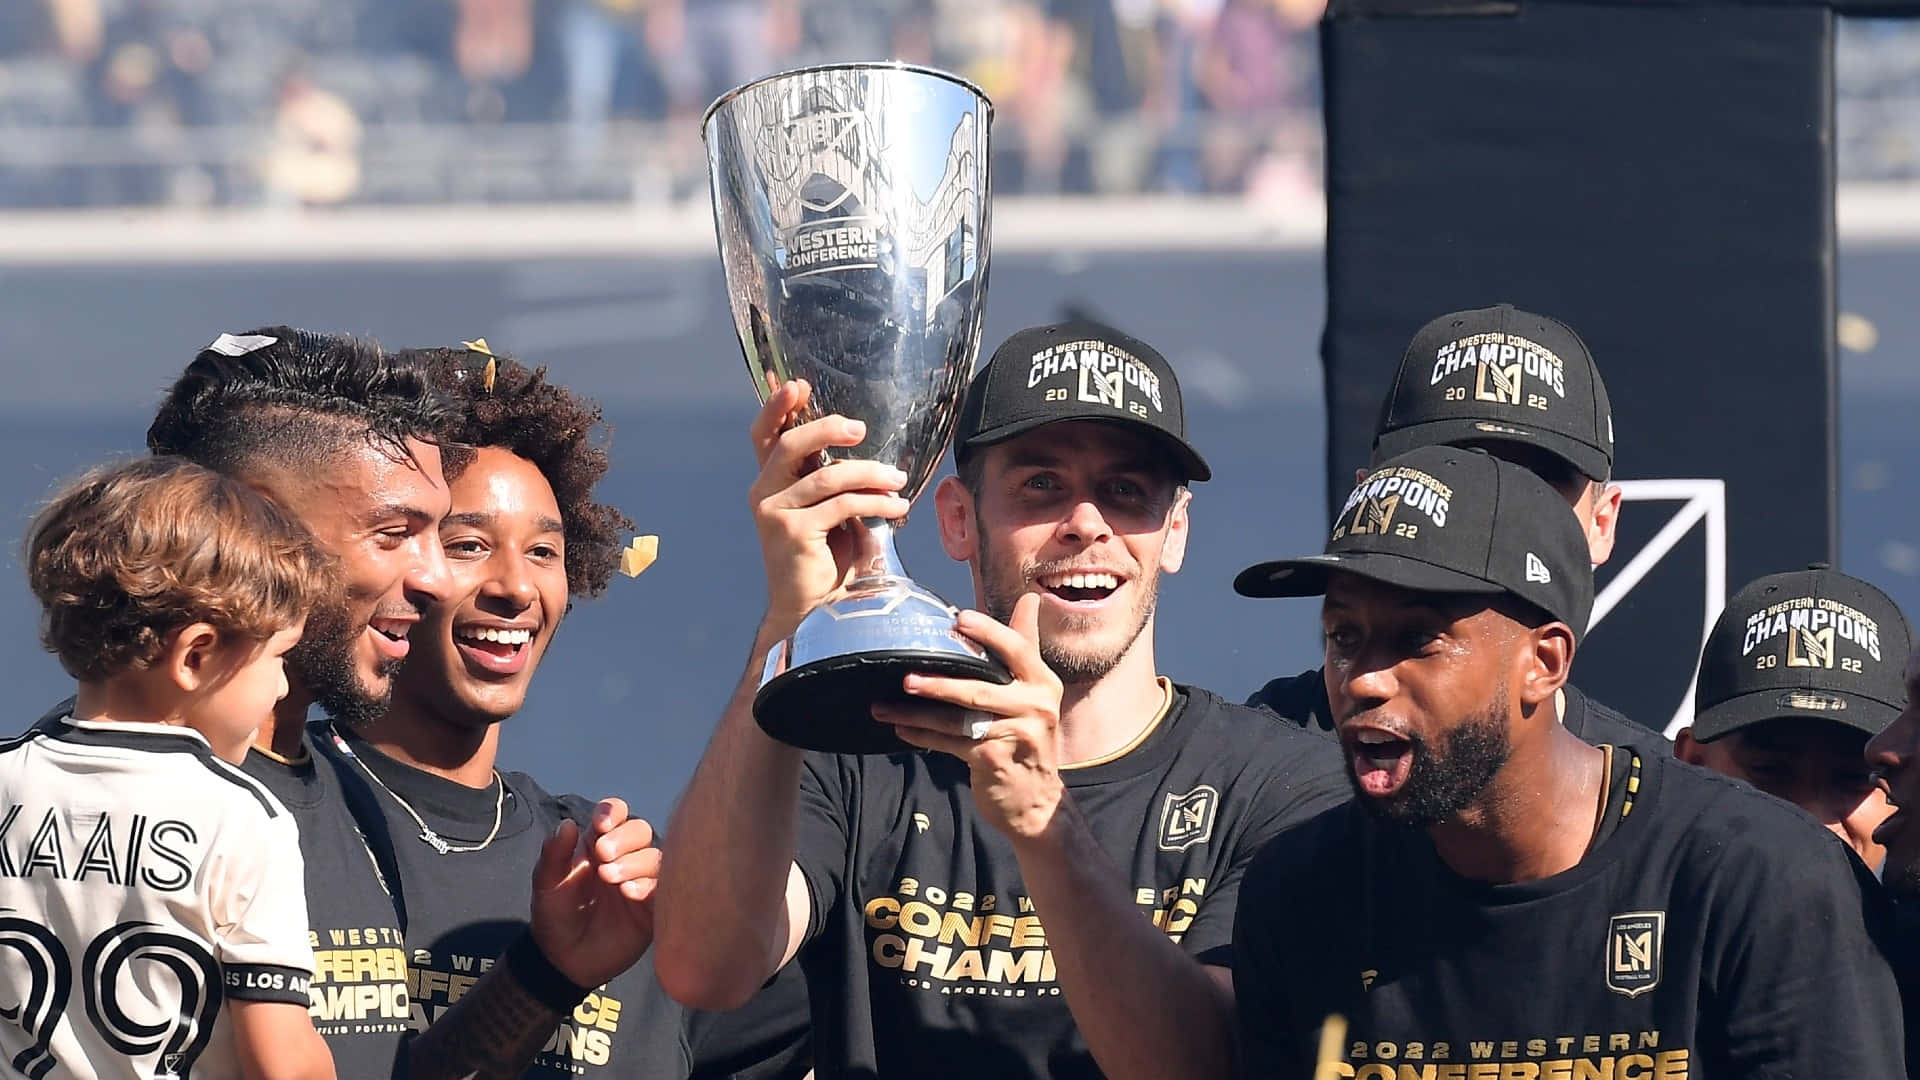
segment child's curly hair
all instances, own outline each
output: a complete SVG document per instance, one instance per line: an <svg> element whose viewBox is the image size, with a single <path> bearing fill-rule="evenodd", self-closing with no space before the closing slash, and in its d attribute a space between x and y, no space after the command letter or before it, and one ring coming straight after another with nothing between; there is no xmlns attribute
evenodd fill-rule
<svg viewBox="0 0 1920 1080"><path fill-rule="evenodd" d="M93 469L54 497L29 528L24 554L29 585L42 606L41 640L75 679L94 682L156 661L173 633L194 623L208 623L222 634L262 642L300 620L338 584L335 566L302 524L249 486L179 457L156 456Z"/></svg>

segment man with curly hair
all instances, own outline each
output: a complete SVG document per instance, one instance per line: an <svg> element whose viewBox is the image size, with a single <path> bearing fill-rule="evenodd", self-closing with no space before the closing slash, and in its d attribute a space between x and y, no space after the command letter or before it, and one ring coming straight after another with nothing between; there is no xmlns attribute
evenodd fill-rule
<svg viewBox="0 0 1920 1080"><path fill-rule="evenodd" d="M446 441L462 448L446 469L451 505L437 532L448 569L448 586L427 604L384 715L358 728L336 724L321 741L323 754L372 782L377 829L391 833L406 912L406 945L414 974L416 1023L450 1007L476 973L522 931L529 902L522 885L539 859L542 839L567 819L585 824L593 805L579 796L550 794L527 774L498 769L499 726L522 709L531 680L575 597L598 597L610 582L630 520L593 491L608 469L599 406L477 341L464 349L419 349L398 353L397 362L418 368L455 406ZM592 989L538 1055L526 1076L686 1076L694 1069L695 1042L713 1029L664 996L645 962Z"/></svg>

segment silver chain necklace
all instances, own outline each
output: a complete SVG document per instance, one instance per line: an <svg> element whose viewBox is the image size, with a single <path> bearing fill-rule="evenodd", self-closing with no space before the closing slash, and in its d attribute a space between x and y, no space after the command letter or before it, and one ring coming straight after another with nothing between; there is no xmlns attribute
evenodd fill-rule
<svg viewBox="0 0 1920 1080"><path fill-rule="evenodd" d="M502 822L505 790L503 780L497 770L492 770L493 784L496 789L496 805L493 825L485 839L475 845L455 846L450 844L426 823L410 804L389 786L362 760L356 755L336 728L329 724L329 730L336 746L345 756L354 761L369 778L398 804L419 827L418 839L432 847L440 855L477 852L486 849L496 837Z"/></svg>

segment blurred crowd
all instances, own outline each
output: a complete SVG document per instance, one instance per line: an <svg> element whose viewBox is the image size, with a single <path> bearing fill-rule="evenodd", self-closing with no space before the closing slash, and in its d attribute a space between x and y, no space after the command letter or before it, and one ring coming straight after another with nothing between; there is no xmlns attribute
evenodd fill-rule
<svg viewBox="0 0 1920 1080"><path fill-rule="evenodd" d="M680 200L704 187L698 117L725 89L770 72L807 63L892 58L950 69L977 82L997 103L995 189L1012 193L1227 193L1273 203L1317 199L1320 170L1316 25L1326 0L6 0L0 3L0 207ZM1903 178L1920 172L1920 38L1908 24L1862 23L1843 27L1840 71L1842 177Z"/></svg>
<svg viewBox="0 0 1920 1080"><path fill-rule="evenodd" d="M996 102L996 188L1019 193L1252 192L1282 199L1317 193L1318 163L1316 24L1325 0L9 0L0 6L0 206L563 200L686 197L705 184L697 124L704 107L730 87L779 69L817 62L890 58L938 66L974 79Z"/></svg>

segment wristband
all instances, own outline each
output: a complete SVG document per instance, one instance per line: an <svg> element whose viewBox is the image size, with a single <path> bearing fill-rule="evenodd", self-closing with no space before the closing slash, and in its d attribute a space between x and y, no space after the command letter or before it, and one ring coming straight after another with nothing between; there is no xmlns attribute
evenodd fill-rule
<svg viewBox="0 0 1920 1080"><path fill-rule="evenodd" d="M541 950L529 931L516 938L503 955L503 959L518 983L541 1005L564 1016L585 999L591 988L579 986L553 965Z"/></svg>

